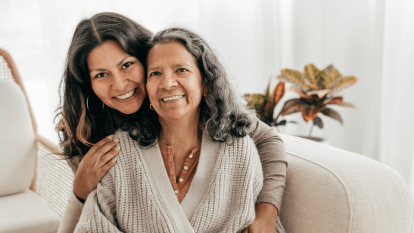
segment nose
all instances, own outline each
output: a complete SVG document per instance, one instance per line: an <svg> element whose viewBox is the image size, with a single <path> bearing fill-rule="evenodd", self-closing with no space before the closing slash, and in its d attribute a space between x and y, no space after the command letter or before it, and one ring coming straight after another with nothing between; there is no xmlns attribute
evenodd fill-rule
<svg viewBox="0 0 414 233"><path fill-rule="evenodd" d="M124 91L126 86L127 86L128 82L128 81L127 77L124 77L121 73L117 72L114 72L112 78L112 88L113 88L118 91Z"/></svg>
<svg viewBox="0 0 414 233"><path fill-rule="evenodd" d="M166 90L169 91L173 88L177 86L178 86L177 80L176 79L172 73L173 72L168 72L166 73L165 73L160 86L161 88Z"/></svg>

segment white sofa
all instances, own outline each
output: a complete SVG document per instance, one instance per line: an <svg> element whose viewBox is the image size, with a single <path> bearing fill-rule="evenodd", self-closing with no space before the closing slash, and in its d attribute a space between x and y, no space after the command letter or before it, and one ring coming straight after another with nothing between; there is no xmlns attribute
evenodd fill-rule
<svg viewBox="0 0 414 233"><path fill-rule="evenodd" d="M414 211L413 197L406 181L396 171L385 165L361 155L312 141L288 135L281 135L284 141L289 162L287 176L287 180L280 215L282 223L288 233L392 233L413 233Z"/></svg>

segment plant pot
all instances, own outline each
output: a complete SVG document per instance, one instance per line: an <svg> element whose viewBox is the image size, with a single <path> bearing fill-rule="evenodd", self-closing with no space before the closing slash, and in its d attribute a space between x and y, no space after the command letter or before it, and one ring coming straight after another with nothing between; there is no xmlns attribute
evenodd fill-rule
<svg viewBox="0 0 414 233"><path fill-rule="evenodd" d="M329 141L327 139L318 137L310 137L310 138L307 136L293 135L295 136L310 140L311 140L322 143L323 144L329 145Z"/></svg>

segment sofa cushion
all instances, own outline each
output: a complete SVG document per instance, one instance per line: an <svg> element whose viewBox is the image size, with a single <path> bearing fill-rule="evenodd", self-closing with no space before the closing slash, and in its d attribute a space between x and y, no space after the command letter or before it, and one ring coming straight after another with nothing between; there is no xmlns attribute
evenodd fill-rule
<svg viewBox="0 0 414 233"><path fill-rule="evenodd" d="M6 195L21 192L28 188L34 175L35 159L35 137L26 100L20 87L13 80L0 80L0 161L1 159L0 168L1 173L0 180L0 197Z"/></svg>
<svg viewBox="0 0 414 233"><path fill-rule="evenodd" d="M374 233L385 232L412 233L414 216L413 209L414 205L412 195L406 181L396 171L381 163L361 155L312 141L288 135L281 135L285 145L288 161L288 168L286 185L280 215L281 220L286 232L295 233L345 232L360 233Z"/></svg>
<svg viewBox="0 0 414 233"><path fill-rule="evenodd" d="M43 233L56 232L59 226L61 219L47 204L43 199L31 190L23 191L25 192L7 196L0 197L0 232L5 233L11 233L30 232Z"/></svg>

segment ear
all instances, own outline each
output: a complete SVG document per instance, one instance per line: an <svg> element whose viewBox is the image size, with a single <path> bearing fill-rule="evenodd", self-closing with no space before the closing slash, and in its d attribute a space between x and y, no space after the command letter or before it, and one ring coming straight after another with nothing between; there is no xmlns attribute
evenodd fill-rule
<svg viewBox="0 0 414 233"><path fill-rule="evenodd" d="M206 97L207 96L209 92L209 88L207 84L203 83L203 96Z"/></svg>

